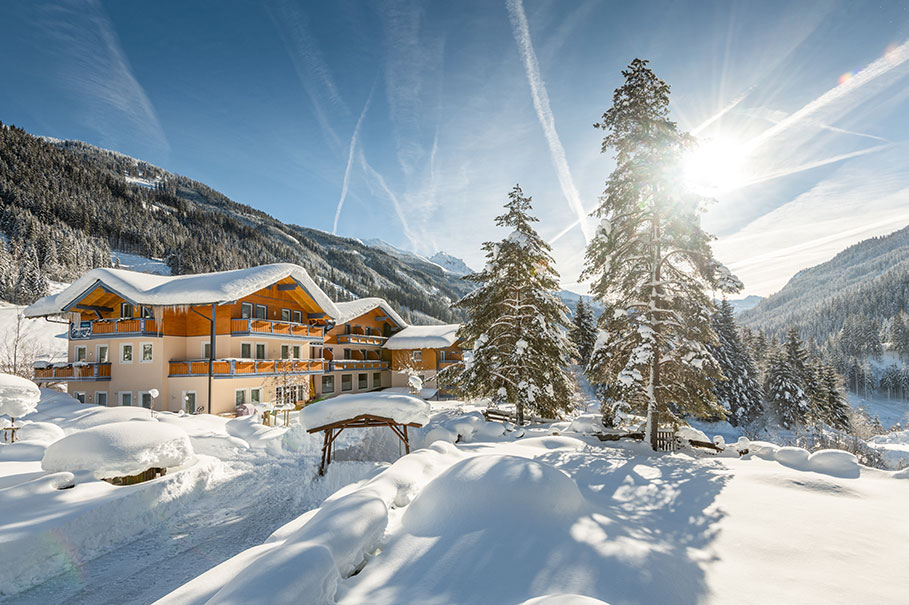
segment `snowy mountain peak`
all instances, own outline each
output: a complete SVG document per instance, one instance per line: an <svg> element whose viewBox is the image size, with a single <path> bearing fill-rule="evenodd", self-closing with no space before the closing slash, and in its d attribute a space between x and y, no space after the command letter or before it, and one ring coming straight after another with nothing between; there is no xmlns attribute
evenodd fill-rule
<svg viewBox="0 0 909 605"><path fill-rule="evenodd" d="M440 266L450 273L460 276L466 275L474 272L462 259L452 256L445 252L439 251L429 258L430 261Z"/></svg>

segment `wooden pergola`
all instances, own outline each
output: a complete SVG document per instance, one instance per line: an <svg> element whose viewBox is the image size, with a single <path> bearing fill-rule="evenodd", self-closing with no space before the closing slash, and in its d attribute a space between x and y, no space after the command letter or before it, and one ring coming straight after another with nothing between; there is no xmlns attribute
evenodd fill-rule
<svg viewBox="0 0 909 605"><path fill-rule="evenodd" d="M416 423L401 423L393 419L369 414L362 414L350 419L340 421L306 430L310 433L325 431L321 461L318 475L324 475L325 469L331 461L334 442L343 430L349 428L365 428L385 426L389 427L403 443L405 448L405 453L410 454L408 427L418 428L424 425Z"/></svg>

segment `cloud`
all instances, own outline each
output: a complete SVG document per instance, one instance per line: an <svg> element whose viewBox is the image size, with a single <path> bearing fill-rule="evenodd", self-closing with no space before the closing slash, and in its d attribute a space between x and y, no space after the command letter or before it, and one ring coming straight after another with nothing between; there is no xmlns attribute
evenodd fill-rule
<svg viewBox="0 0 909 605"><path fill-rule="evenodd" d="M356 147L357 147L360 130L370 105L377 84L374 82L354 129L349 146L348 160L345 170L340 197L337 206L333 224L332 233L336 235L342 208L348 192L350 176Z"/></svg>
<svg viewBox="0 0 909 605"><path fill-rule="evenodd" d="M50 35L62 43L57 78L77 94L84 107L84 122L101 135L103 146L120 147L125 133L140 135L148 144L165 151L169 151L169 144L154 107L144 89L134 74L110 20L98 2L89 0L83 2L61 4L48 7L46 28Z"/></svg>
<svg viewBox="0 0 909 605"><path fill-rule="evenodd" d="M545 85L541 76L538 62L533 48L528 24L521 0L505 0L514 35L525 69L532 96L534 107L548 145L552 162L557 174L562 191L571 209L577 216L578 221L587 242L591 239L590 228L580 200L580 196L574 182L568 165L565 151L558 134Z"/></svg>

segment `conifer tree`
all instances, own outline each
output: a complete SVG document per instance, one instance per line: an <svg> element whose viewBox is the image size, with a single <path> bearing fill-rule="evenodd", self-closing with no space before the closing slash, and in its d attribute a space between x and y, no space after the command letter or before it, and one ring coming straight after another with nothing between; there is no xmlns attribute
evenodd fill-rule
<svg viewBox="0 0 909 605"><path fill-rule="evenodd" d="M21 259L17 282L14 288L13 302L21 304L29 304L49 293L49 283L40 269L36 252L32 244L25 248Z"/></svg>
<svg viewBox="0 0 909 605"><path fill-rule="evenodd" d="M724 298L713 318L713 326L718 338L717 344L708 346L717 363L722 374L722 379L715 379L713 389L717 399L727 412L727 417L731 424L738 426L746 424L758 418L763 412L763 394L756 367L747 349L739 337L731 304Z"/></svg>
<svg viewBox="0 0 909 605"><path fill-rule="evenodd" d="M774 412L780 424L785 428L792 429L808 424L810 415L810 401L801 386L801 379L785 353L778 351L770 356L764 390L768 409Z"/></svg>
<svg viewBox="0 0 909 605"><path fill-rule="evenodd" d="M822 367L821 379L827 399L823 406L823 420L833 427L843 430L845 430L849 427L850 407L843 393L840 378L833 367L826 365Z"/></svg>
<svg viewBox="0 0 909 605"><path fill-rule="evenodd" d="M694 140L669 119L669 87L647 67L647 62L636 58L623 73L625 83L614 92L613 103L594 127L606 131L601 151L614 150L616 163L595 213L602 221L587 249L583 279L593 278L592 294L606 306L599 325L602 331L595 366L590 369L593 382L608 385L607 394L617 401L620 410L646 413L646 438L656 450L656 429L663 418L678 421L669 410L670 403L679 412L705 416L724 415L711 390L711 379L720 376L715 362L707 348L716 338L710 325L713 304L706 292L712 289L734 292L742 285L713 259L708 236L699 225L702 198L685 191L681 174L682 157Z"/></svg>
<svg viewBox="0 0 909 605"><path fill-rule="evenodd" d="M569 336L577 349L579 361L582 367L586 367L590 359L596 339L596 326L590 304L585 304L582 296L578 301L572 320L572 325Z"/></svg>
<svg viewBox="0 0 909 605"><path fill-rule="evenodd" d="M568 327L567 308L554 293L558 288L558 277L548 245L531 226L537 219L530 215L531 199L516 185L509 194L504 213L495 219L497 226L511 228L511 233L499 243L487 242L482 245L488 262L483 271L465 277L480 286L452 306L466 311L467 319L458 332L459 339L473 346L473 360L463 370L457 380L459 387L470 396L489 397L498 402L516 403L518 424L523 422L525 410L547 417L555 417L559 410L568 410L572 383L566 372L570 359L577 352L563 332Z"/></svg>

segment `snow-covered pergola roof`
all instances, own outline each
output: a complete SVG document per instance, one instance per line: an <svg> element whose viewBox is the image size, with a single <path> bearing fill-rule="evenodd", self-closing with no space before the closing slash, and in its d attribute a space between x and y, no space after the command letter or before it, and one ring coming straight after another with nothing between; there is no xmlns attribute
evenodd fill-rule
<svg viewBox="0 0 909 605"><path fill-rule="evenodd" d="M384 299L377 297L367 297L347 302L336 302L335 305L338 309L339 315L336 319L336 324L342 324L371 311L376 308L380 308L392 322L401 328L405 328L409 325Z"/></svg>
<svg viewBox="0 0 909 605"><path fill-rule="evenodd" d="M60 314L66 312L71 305L96 288L101 287L136 305L167 306L226 304L257 292L287 278L291 278L330 318L335 319L340 314L336 306L308 274L304 268L294 264L280 263L243 269L191 275L167 276L118 269L100 268L91 270L58 294L44 297L26 308L24 313L28 318Z"/></svg>
<svg viewBox="0 0 909 605"><path fill-rule="evenodd" d="M409 326L391 337L384 343L384 348L392 350L448 348L454 345L458 339L456 334L461 324L443 324L445 325L422 326Z"/></svg>

